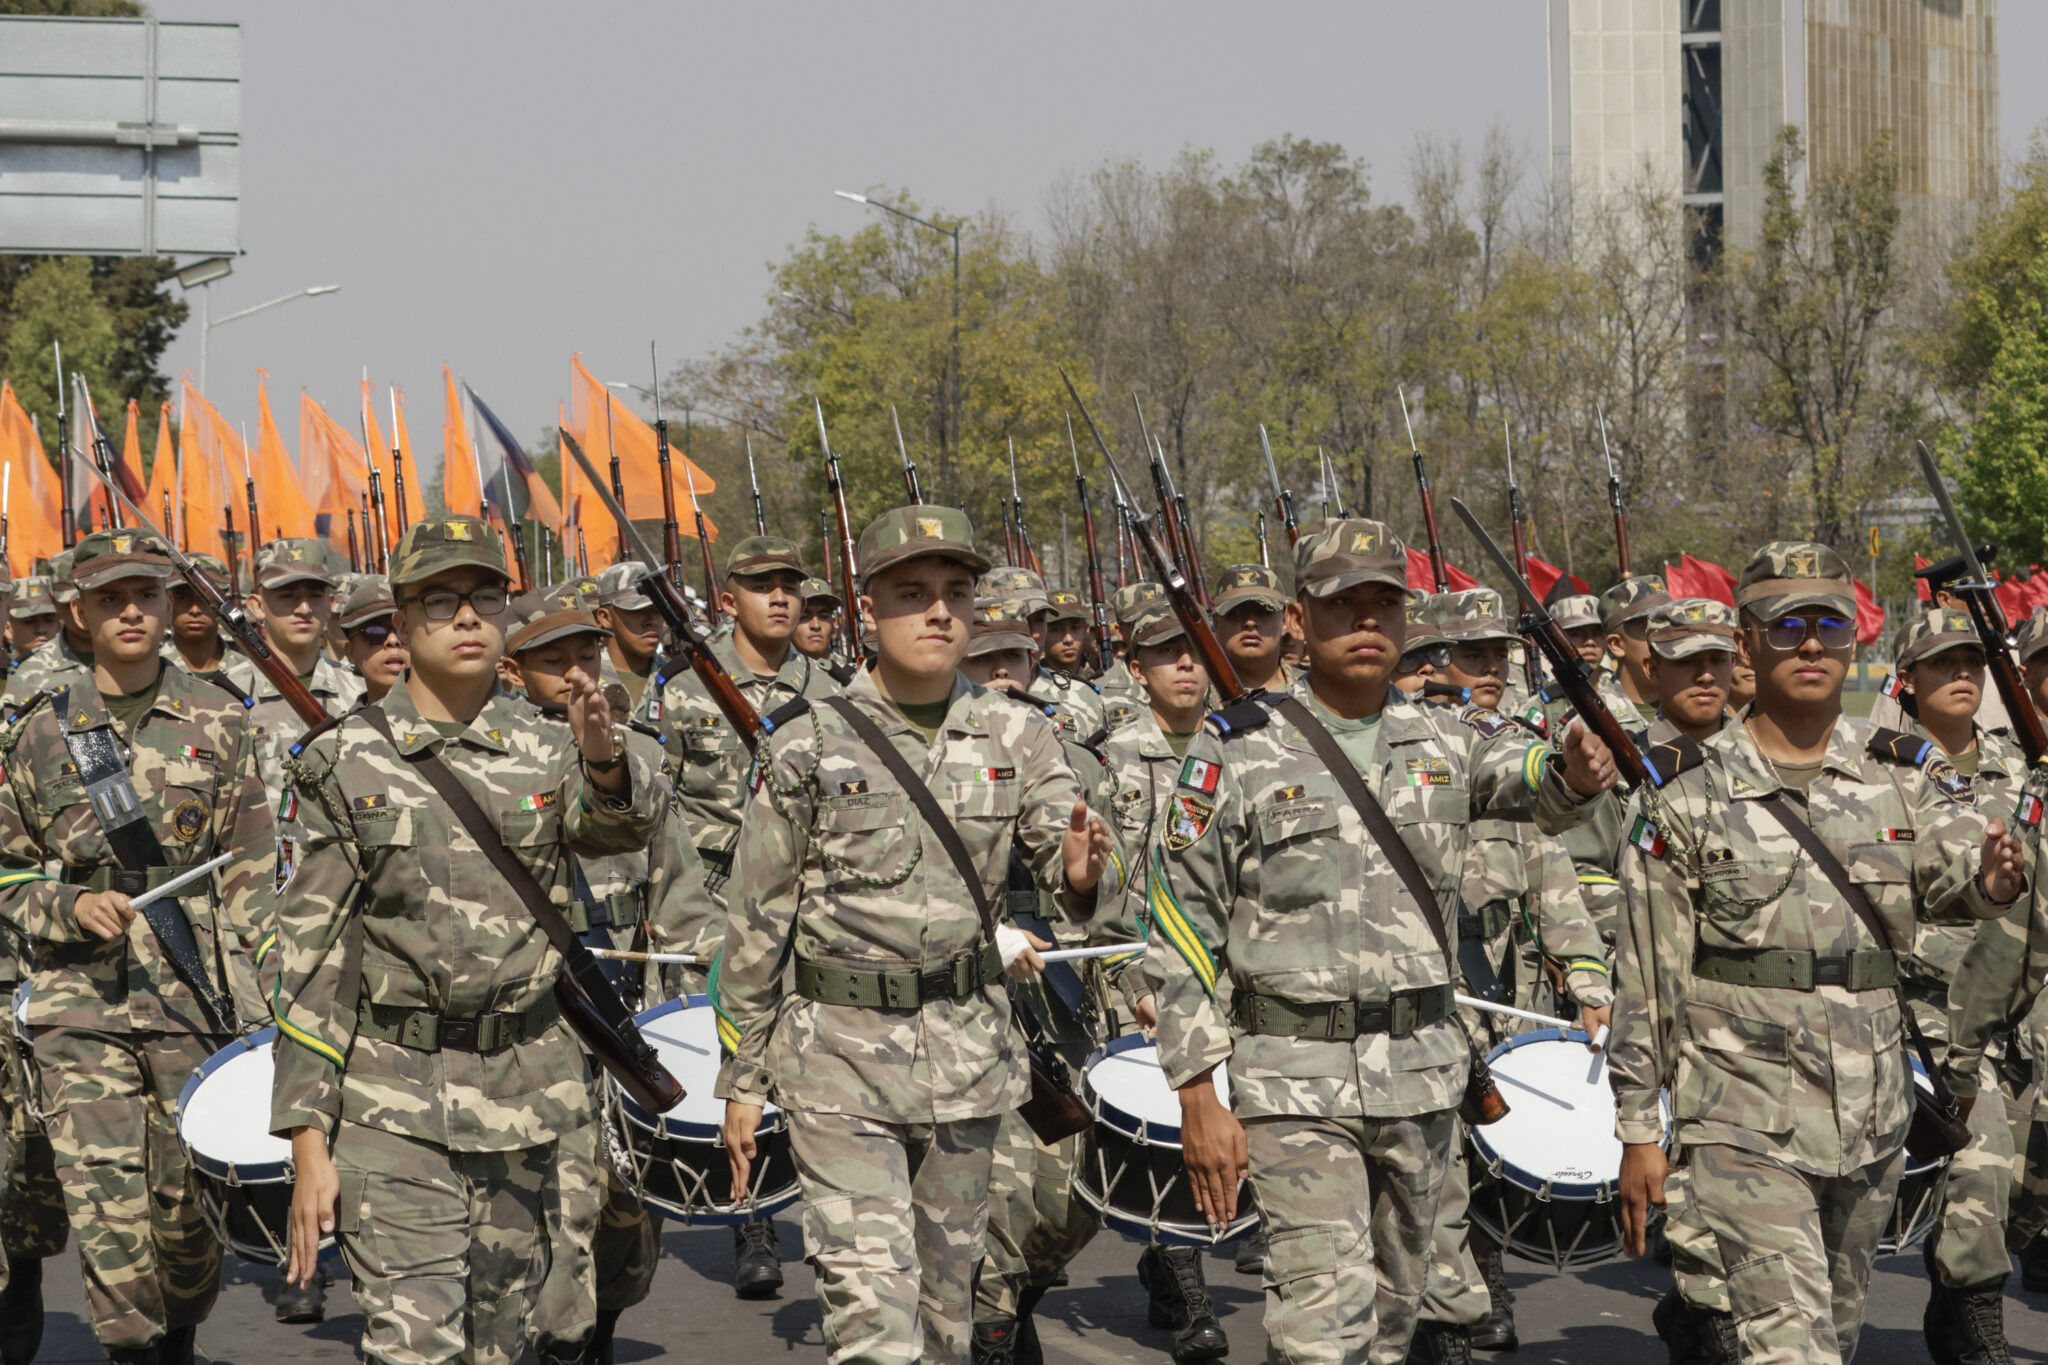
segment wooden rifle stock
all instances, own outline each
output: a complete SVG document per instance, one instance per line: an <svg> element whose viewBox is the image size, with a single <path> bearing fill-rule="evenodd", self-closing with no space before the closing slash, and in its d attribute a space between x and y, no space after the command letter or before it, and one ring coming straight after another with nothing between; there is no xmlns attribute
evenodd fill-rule
<svg viewBox="0 0 2048 1365"><path fill-rule="evenodd" d="M1083 523L1093 622L1097 639L1099 667L1106 671L1114 658L1115 639L1110 623L1105 581L1100 563L1094 521L1086 476L1081 470L1070 417L1067 424Z"/></svg>
<svg viewBox="0 0 2048 1365"><path fill-rule="evenodd" d="M245 493L249 522L248 545L253 583L256 550L261 549L260 518L253 476L245 479Z"/></svg>
<svg viewBox="0 0 2048 1365"><path fill-rule="evenodd" d="M1183 542L1184 557L1189 569L1191 583L1198 601L1205 611L1211 607L1205 573L1196 543L1185 497L1176 491L1174 495L1177 517Z"/></svg>
<svg viewBox="0 0 2048 1365"><path fill-rule="evenodd" d="M1428 544L1428 552L1435 592L1441 593L1449 590L1450 584L1447 562L1443 549L1434 505L1433 492L1425 471L1422 459L1418 450L1414 455L1414 463Z"/></svg>
<svg viewBox="0 0 2048 1365"><path fill-rule="evenodd" d="M664 520L663 531L663 550L666 575L680 588L684 582L680 529L671 473L671 460L666 420L657 416L655 427L658 463L661 482ZM718 618L717 608L712 598L710 582L707 577L706 592L707 606L714 624Z"/></svg>
<svg viewBox="0 0 2048 1365"><path fill-rule="evenodd" d="M346 541L351 573L361 573L362 569L356 528L355 509L349 508L347 512Z"/></svg>

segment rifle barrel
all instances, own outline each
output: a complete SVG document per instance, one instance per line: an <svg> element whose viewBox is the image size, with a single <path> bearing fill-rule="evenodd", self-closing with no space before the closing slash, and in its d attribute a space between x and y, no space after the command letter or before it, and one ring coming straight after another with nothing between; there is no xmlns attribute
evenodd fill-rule
<svg viewBox="0 0 2048 1365"><path fill-rule="evenodd" d="M1442 593L1450 588L1447 560L1443 550L1434 504L1432 487L1426 473L1424 462L1415 439L1403 389L1397 387L1411 448L1428 543L1428 547L1435 592Z"/></svg>

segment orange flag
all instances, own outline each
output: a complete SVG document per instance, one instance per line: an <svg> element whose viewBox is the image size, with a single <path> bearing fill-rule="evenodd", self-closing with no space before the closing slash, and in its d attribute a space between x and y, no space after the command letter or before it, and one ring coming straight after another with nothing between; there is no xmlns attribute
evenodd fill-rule
<svg viewBox="0 0 2048 1365"><path fill-rule="evenodd" d="M32 573L35 560L62 552L59 486L33 424L8 383L0 379L0 472L0 482L4 482L5 501L0 507L8 519L8 569L15 578Z"/></svg>
<svg viewBox="0 0 2048 1365"><path fill-rule="evenodd" d="M330 546L345 551L350 514L357 513L360 522L361 497L367 488L367 457L355 440L320 404L302 391L300 414L300 460L307 497L314 510L317 524L325 523L324 536ZM366 548L367 525L358 525L359 544Z"/></svg>
<svg viewBox="0 0 2048 1365"><path fill-rule="evenodd" d="M207 553L226 558L226 536L231 502L241 503L248 462L238 433L187 379L184 386L184 419L180 433L180 488L182 535L187 551ZM238 536L246 532L246 512L239 509L232 518Z"/></svg>
<svg viewBox="0 0 2048 1365"><path fill-rule="evenodd" d="M444 363L445 401L443 439L443 502L451 513L481 516L483 505L476 454L467 432L462 408L450 367Z"/></svg>
<svg viewBox="0 0 2048 1365"><path fill-rule="evenodd" d="M394 438L403 463L403 509L398 508L397 480L386 486L386 496L392 512L402 511L400 534L403 527L424 520L423 474L410 443L405 415L403 393L394 388L390 393L394 418ZM396 545L395 535L391 544Z"/></svg>
<svg viewBox="0 0 2048 1365"><path fill-rule="evenodd" d="M594 465L603 471L614 454L618 459L626 513L636 521L665 519L665 512L656 436L652 428L613 396L582 364L579 353L572 356L571 430ZM716 481L679 451L671 450L670 480L679 524L684 536L695 537L690 497L692 483L699 501L715 491ZM717 540L716 527L706 518L711 540Z"/></svg>
<svg viewBox="0 0 2048 1365"><path fill-rule="evenodd" d="M262 524L254 529L254 543L259 545L279 535L300 538L316 536L315 508L308 498L304 482L284 446L267 398L267 373L259 368L259 441L251 465Z"/></svg>
<svg viewBox="0 0 2048 1365"><path fill-rule="evenodd" d="M560 528L565 548L573 543L574 529L581 524L579 496L576 487L583 477L558 434L558 466L560 473L561 496L559 505L562 516ZM567 415L562 405L558 404L558 432L568 427Z"/></svg>
<svg viewBox="0 0 2048 1365"><path fill-rule="evenodd" d="M142 510L169 535L176 535L175 514L177 464L172 441L171 405L166 401L160 405L154 455L150 466L148 482ZM167 500L171 509L167 512Z"/></svg>

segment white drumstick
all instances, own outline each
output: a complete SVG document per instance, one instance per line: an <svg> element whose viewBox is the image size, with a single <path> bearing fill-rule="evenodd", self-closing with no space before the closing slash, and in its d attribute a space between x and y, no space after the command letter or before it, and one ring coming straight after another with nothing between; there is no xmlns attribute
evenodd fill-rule
<svg viewBox="0 0 2048 1365"><path fill-rule="evenodd" d="M1483 1011L1517 1018L1568 1031L1579 1030L1581 1025L1567 1020L1497 1003L1458 993L1455 997L1457 1003ZM1609 1034L1609 1028L1603 1024L1592 1037L1589 1046L1596 1050L1603 1049Z"/></svg>
<svg viewBox="0 0 2048 1365"><path fill-rule="evenodd" d="M593 956L605 959L656 964L701 965L705 959L692 954L635 951L597 948L591 950Z"/></svg>
<svg viewBox="0 0 2048 1365"><path fill-rule="evenodd" d="M592 949L593 956L614 960L660 964L701 965L704 959L696 955L676 953L645 952L611 949ZM1040 953L1041 960L1048 962L1076 960L1112 956L1117 954L1143 950L1143 943L1129 943L1044 951Z"/></svg>
<svg viewBox="0 0 2048 1365"><path fill-rule="evenodd" d="M233 860L233 853L224 853L204 863L191 868L157 886L131 897L129 901L130 909L139 911L160 900L171 897L187 886L196 882Z"/></svg>
<svg viewBox="0 0 2048 1365"><path fill-rule="evenodd" d="M1145 945L1141 943L1124 943L1042 951L1039 955L1042 961L1053 962L1101 958L1129 952L1144 951Z"/></svg>

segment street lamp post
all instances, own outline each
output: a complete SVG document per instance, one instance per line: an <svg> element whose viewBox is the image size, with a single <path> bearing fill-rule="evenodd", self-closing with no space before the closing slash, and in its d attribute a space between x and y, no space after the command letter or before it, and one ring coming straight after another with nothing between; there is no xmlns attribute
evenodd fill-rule
<svg viewBox="0 0 2048 1365"><path fill-rule="evenodd" d="M207 281L202 288L199 369L199 389L204 394L207 390L207 366L210 332L213 328L300 298L319 296L338 292L340 285L315 286L275 298L216 320L209 318L211 282Z"/></svg>
<svg viewBox="0 0 2048 1365"><path fill-rule="evenodd" d="M939 461L941 500L953 495L952 456L960 440L960 372L959 323L961 303L960 282L960 225L945 227L865 195L841 190L834 194L852 202L874 207L950 237L952 244L952 288L949 351L947 439L942 444Z"/></svg>

